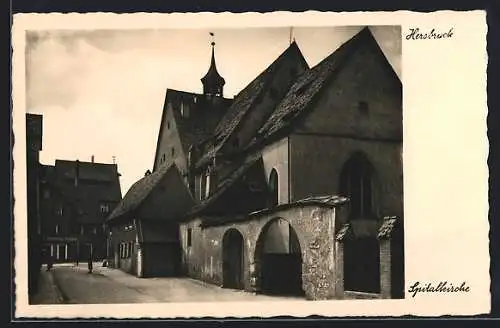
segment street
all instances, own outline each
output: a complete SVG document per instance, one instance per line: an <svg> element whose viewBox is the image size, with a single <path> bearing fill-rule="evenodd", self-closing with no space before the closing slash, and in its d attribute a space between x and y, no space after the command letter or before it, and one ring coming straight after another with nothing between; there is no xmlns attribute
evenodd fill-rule
<svg viewBox="0 0 500 328"><path fill-rule="evenodd" d="M61 295L63 303L76 304L135 303L172 302L237 301L259 301L284 300L284 297L274 297L262 295L257 295L239 290L226 289L189 278L138 278L116 269L102 267L102 263L95 263L93 273L89 275L86 263L82 263L78 267L73 264L56 264L50 272L43 271L43 275L52 275L53 283ZM288 301L295 298L287 298ZM45 300L46 304L51 302ZM42 295L39 299L43 299Z"/></svg>

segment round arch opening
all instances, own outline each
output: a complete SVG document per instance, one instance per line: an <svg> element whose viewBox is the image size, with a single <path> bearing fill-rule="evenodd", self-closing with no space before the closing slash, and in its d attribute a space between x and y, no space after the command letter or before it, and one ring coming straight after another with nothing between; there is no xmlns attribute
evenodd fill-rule
<svg viewBox="0 0 500 328"><path fill-rule="evenodd" d="M244 289L244 268L243 270L244 262L244 242L242 234L237 229L231 228L224 235L222 243L223 259L222 263L223 267L223 288Z"/></svg>
<svg viewBox="0 0 500 328"><path fill-rule="evenodd" d="M275 218L268 222L262 229L257 240L255 255L255 272L258 278L256 287L259 293L272 295L293 296L303 296L304 292L302 284L302 255L300 243L297 234L289 222L282 218Z"/></svg>

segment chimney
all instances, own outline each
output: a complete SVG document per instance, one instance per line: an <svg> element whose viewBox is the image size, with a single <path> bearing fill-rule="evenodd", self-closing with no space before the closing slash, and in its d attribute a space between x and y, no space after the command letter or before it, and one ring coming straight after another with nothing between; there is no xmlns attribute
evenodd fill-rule
<svg viewBox="0 0 500 328"><path fill-rule="evenodd" d="M75 172L74 183L75 187L78 187L79 180L79 176L80 164L79 160L76 160L75 167Z"/></svg>
<svg viewBox="0 0 500 328"><path fill-rule="evenodd" d="M91 163L94 163L94 155L92 155L91 158Z"/></svg>

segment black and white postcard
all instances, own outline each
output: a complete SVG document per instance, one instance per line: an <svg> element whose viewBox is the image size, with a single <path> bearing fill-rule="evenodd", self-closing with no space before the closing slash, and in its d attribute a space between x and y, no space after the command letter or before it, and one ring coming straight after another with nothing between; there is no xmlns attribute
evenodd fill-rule
<svg viewBox="0 0 500 328"><path fill-rule="evenodd" d="M422 13L409 12L305 13L49 14L25 14L13 17L13 76L15 289L17 317L49 318L157 318L309 316L374 316L482 314L490 311L487 139L486 130L486 24L484 11L448 12Z"/></svg>

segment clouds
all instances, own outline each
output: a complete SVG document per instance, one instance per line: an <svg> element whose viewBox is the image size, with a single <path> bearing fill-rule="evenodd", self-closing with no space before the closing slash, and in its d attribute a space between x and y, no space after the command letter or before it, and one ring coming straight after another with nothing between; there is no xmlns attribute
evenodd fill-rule
<svg viewBox="0 0 500 328"><path fill-rule="evenodd" d="M89 160L92 154L98 162L111 162L116 155L122 177L122 191L127 191L131 184L141 177L152 164L166 88L197 92L201 92L200 78L207 72L210 59L210 32L215 32L217 68L226 81L225 96L232 97L265 68L289 45L289 28L267 29L195 30L136 30L56 31L30 32L27 41L27 94L28 112L44 114L44 148L41 154L42 162L51 164L56 158ZM315 65L358 31L359 27L337 28L306 28L294 29L294 35L309 64ZM399 28L371 28L396 71L400 71L401 44Z"/></svg>

